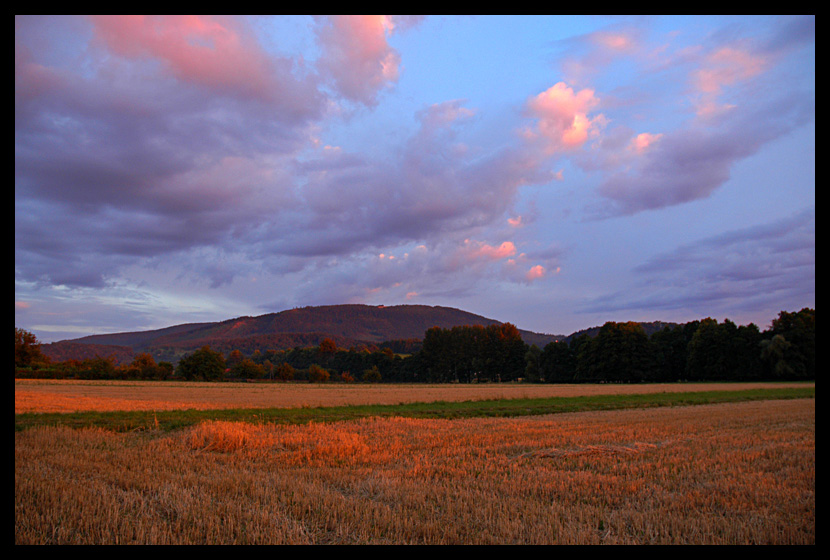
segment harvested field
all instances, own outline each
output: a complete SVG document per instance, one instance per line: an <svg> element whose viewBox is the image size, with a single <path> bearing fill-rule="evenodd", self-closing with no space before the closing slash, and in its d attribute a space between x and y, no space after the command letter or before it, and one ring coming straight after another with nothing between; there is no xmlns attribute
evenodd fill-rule
<svg viewBox="0 0 830 560"><path fill-rule="evenodd" d="M15 434L15 544L52 544L135 543L172 544L404 544L815 544L815 398L666 408L577 413L518 418L432 419L372 418L327 424L277 425L211 421L173 432L117 433L96 429L37 426Z"/></svg>
<svg viewBox="0 0 830 560"><path fill-rule="evenodd" d="M805 386L797 383L708 383L652 384L559 385L501 384L461 385L453 384L427 385L371 384L241 383L100 381L48 380L15 380L15 413L36 412L67 412L133 410L158 410L257 408L288 408L446 401L452 402L480 400L583 396L587 395L740 390L750 388Z"/></svg>

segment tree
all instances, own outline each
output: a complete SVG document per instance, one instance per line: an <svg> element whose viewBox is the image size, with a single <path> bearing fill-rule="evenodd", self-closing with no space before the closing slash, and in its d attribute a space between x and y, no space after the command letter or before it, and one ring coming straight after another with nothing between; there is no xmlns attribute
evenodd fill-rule
<svg viewBox="0 0 830 560"><path fill-rule="evenodd" d="M381 373L376 365L363 371L362 380L369 383L380 382L381 380Z"/></svg>
<svg viewBox="0 0 830 560"><path fill-rule="evenodd" d="M282 381L288 381L294 379L295 373L295 368L291 365L287 363L281 363L274 368L274 374L276 378Z"/></svg>
<svg viewBox="0 0 830 560"><path fill-rule="evenodd" d="M160 361L157 368L158 374L160 380L166 380L172 376L174 371L174 367L172 363L165 361Z"/></svg>
<svg viewBox="0 0 830 560"><path fill-rule="evenodd" d="M754 380L762 378L762 370L761 355L758 350L762 340L762 336L757 325L751 323L744 326L739 326L732 340L732 350L736 357L737 366L733 376L737 379L744 380Z"/></svg>
<svg viewBox="0 0 830 560"><path fill-rule="evenodd" d="M330 377L330 373L325 369L316 364L312 364L308 369L308 378L310 382L315 383L322 383L328 381Z"/></svg>
<svg viewBox="0 0 830 560"><path fill-rule="evenodd" d="M715 372L719 372L722 368L720 364L723 352L719 334L717 320L708 317L700 321L698 328L689 343L686 367L686 379L693 381L700 381L708 378Z"/></svg>
<svg viewBox="0 0 830 560"><path fill-rule="evenodd" d="M547 344L542 351L540 358L540 364L541 374L545 382L552 383L572 382L575 374L575 360L573 351L567 342L561 341L555 341Z"/></svg>
<svg viewBox="0 0 830 560"><path fill-rule="evenodd" d="M87 359L82 361L76 377L83 379L92 379L96 380L105 379L114 379L116 376L115 358L111 357L108 358L98 357Z"/></svg>
<svg viewBox="0 0 830 560"><path fill-rule="evenodd" d="M592 351L594 355L594 360L589 371L589 378L609 381L638 382L648 380L652 375L651 356L648 337L640 324L635 322L618 323L614 322L607 322L602 327L594 340Z"/></svg>
<svg viewBox="0 0 830 560"><path fill-rule="evenodd" d="M330 356L334 354L337 350L336 343L332 339L328 338L324 338L320 343L318 349L321 355L326 356Z"/></svg>
<svg viewBox="0 0 830 560"><path fill-rule="evenodd" d="M242 361L244 357L241 351L237 349L235 349L230 352L226 361L226 365L231 368Z"/></svg>
<svg viewBox="0 0 830 560"><path fill-rule="evenodd" d="M579 336L572 339L569 346L574 359L574 369L573 380L581 382L589 381L593 381L595 356L593 350L596 340L586 333L584 333Z"/></svg>
<svg viewBox="0 0 830 560"><path fill-rule="evenodd" d="M256 363L252 360L248 358L244 358L232 366L229 373L233 377L243 379L257 379L265 376L265 370L263 366Z"/></svg>
<svg viewBox="0 0 830 560"><path fill-rule="evenodd" d="M777 318L773 320L770 334L783 336L791 345L787 350L786 359L793 371L792 376L798 379L815 379L816 372L815 365L816 344L815 339L815 309L809 308L804 308L797 312L790 313L782 311Z"/></svg>
<svg viewBox="0 0 830 560"><path fill-rule="evenodd" d="M683 379L685 375L688 341L685 336L683 327L679 325L672 328L667 326L652 335L650 339L655 361L655 381L674 382Z"/></svg>
<svg viewBox="0 0 830 560"><path fill-rule="evenodd" d="M450 329L434 327L426 331L421 352L421 361L426 371L427 381L440 382L455 381L470 382L474 380L493 381L511 381L523 376L526 367L525 356L528 347L523 341L517 328L513 324L505 323L486 326L479 325L457 326Z"/></svg>
<svg viewBox="0 0 830 560"><path fill-rule="evenodd" d="M795 371L793 367L787 362L787 357L791 355L792 344L786 340L784 336L780 334L776 334L770 339L761 342L761 359L763 363L766 376L775 379L788 379L794 377Z"/></svg>
<svg viewBox="0 0 830 560"><path fill-rule="evenodd" d="M535 344L530 346L530 347L526 353L525 358L526 364L524 378L526 382L539 382L541 379L541 357L542 351Z"/></svg>
<svg viewBox="0 0 830 560"><path fill-rule="evenodd" d="M160 376L158 371L158 367L153 357L148 353L141 353L136 355L126 372L128 377L143 379L152 379Z"/></svg>
<svg viewBox="0 0 830 560"><path fill-rule="evenodd" d="M452 342L450 331L439 327L434 327L426 330L421 353L421 359L425 374L425 380L431 382L442 382L449 381L455 377Z"/></svg>
<svg viewBox="0 0 830 560"><path fill-rule="evenodd" d="M715 319L707 318L701 321L696 332L689 343L686 370L688 379L696 381L703 380L719 380L734 379L739 366L738 362L739 358L735 353L733 340L737 335L737 327L732 321L725 319L720 325Z"/></svg>
<svg viewBox="0 0 830 560"><path fill-rule="evenodd" d="M503 323L499 325L490 325L487 330L494 330L497 350L497 360L496 365L498 369L496 373L496 380L503 381L514 381L523 375L526 367L525 356L529 346L522 340L521 335L517 327L509 323Z"/></svg>
<svg viewBox="0 0 830 560"><path fill-rule="evenodd" d="M195 380L199 379L210 380L223 380L226 367L226 363L224 358L220 352L211 350L209 346L205 346L200 349L190 354L183 357L179 362L177 369L178 375L188 380Z"/></svg>
<svg viewBox="0 0 830 560"><path fill-rule="evenodd" d="M41 363L48 363L48 358L41 353L41 345L34 334L28 331L15 327L15 367L25 367Z"/></svg>

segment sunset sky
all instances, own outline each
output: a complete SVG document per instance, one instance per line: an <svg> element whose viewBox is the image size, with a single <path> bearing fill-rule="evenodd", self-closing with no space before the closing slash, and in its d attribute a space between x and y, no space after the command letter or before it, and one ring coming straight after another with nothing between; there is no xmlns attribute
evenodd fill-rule
<svg viewBox="0 0 830 560"><path fill-rule="evenodd" d="M815 306L815 17L333 16L123 16L77 17L15 16L15 325L34 332L42 342L268 313L302 306L348 303L452 306L538 332L565 334L611 321L687 321L709 317L767 328L777 313Z"/></svg>

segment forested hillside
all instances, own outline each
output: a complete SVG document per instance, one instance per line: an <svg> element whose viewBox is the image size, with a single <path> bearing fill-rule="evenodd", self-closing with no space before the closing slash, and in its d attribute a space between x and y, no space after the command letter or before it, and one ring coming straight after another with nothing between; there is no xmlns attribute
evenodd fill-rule
<svg viewBox="0 0 830 560"><path fill-rule="evenodd" d="M426 330L433 327L449 328L465 325L498 325L499 321L449 307L417 305L383 306L353 305L334 305L298 308L254 317L245 316L219 322L186 324L150 331L87 336L82 338L43 345L45 355L60 359L72 357L69 346L76 349L78 344L113 345L129 347L136 353L148 353L157 358L176 362L184 354L207 345L225 352L237 348L249 354L255 351L279 350L317 345L325 338L331 338L341 347L377 345L389 341L422 339ZM522 330L521 335L525 342L542 346L554 340L563 340L565 336L541 334ZM110 355L103 351L102 357Z"/></svg>

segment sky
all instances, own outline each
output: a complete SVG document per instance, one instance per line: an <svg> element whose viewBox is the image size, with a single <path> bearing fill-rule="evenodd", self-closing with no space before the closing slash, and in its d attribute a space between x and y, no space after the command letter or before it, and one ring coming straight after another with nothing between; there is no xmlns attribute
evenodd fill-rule
<svg viewBox="0 0 830 560"><path fill-rule="evenodd" d="M815 16L583 16L15 16L15 326L31 331L43 342L258 315L304 306L356 303L375 305L421 304L454 307L541 333L566 334L612 321L689 321L709 317L767 328L779 312L815 306Z"/></svg>

